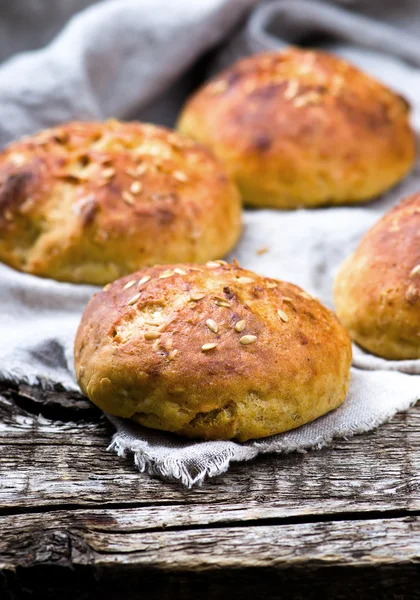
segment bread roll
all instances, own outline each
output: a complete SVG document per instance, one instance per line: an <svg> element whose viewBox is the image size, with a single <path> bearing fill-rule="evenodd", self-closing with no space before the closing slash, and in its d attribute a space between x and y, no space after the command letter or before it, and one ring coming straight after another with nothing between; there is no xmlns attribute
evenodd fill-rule
<svg viewBox="0 0 420 600"><path fill-rule="evenodd" d="M102 284L147 265L180 261L200 262L222 256L231 249L237 240L241 230L240 201L238 192L217 159L207 150L194 142L166 129L144 124L109 121L105 123L72 123L48 130L10 145L0 156L0 260L17 269L37 275L65 281Z"/></svg>
<svg viewBox="0 0 420 600"><path fill-rule="evenodd" d="M346 396L351 358L351 344L347 333L334 314L295 285L270 279L220 261L198 266L187 264L152 267L120 279L92 298L84 313L75 341L75 368L81 389L95 404L108 413L133 419L147 427L168 431L193 438L245 440L267 436L298 427L338 407Z"/></svg>
<svg viewBox="0 0 420 600"><path fill-rule="evenodd" d="M283 52L271 52L244 58L198 90L186 104L178 124L180 131L208 146L221 158L238 184L246 204L286 209L290 208L363 202L379 195L404 177L413 165L415 157L415 137L409 123L409 106L404 99L345 61L326 53L292 48Z"/></svg>
<svg viewBox="0 0 420 600"><path fill-rule="evenodd" d="M420 194L416 194L405 199L377 222L375 226L366 233L355 252L346 259L337 275L335 283L335 303L337 314L355 342L373 354L389 359L420 359Z"/></svg>

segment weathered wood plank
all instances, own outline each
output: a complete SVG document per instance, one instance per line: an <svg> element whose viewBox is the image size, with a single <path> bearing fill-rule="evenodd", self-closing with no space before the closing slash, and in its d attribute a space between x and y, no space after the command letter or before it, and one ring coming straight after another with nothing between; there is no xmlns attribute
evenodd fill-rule
<svg viewBox="0 0 420 600"><path fill-rule="evenodd" d="M289 598L415 598L417 591L416 579L420 573L420 518L330 522L172 531L146 531L141 516L131 515L131 526L121 516L121 511L82 512L76 511L70 515L50 515L48 520L38 515L21 515L10 517L0 525L1 588L7 598L16 598L25 586L35 593L41 589L45 598L54 597L51 591L60 591L62 598L90 598L94 597L113 598L114 593L125 594L117 597L137 598L139 593L138 584L153 583L152 597L191 598L199 592L198 582L202 586L200 598L224 598L229 592L240 598L251 598L255 592L264 593L264 598L282 598L279 589L283 589ZM72 567L72 577L66 574L66 567ZM42 584L36 579L41 573L43 578ZM397 592L405 595L391 596Z"/></svg>
<svg viewBox="0 0 420 600"><path fill-rule="evenodd" d="M112 564L116 559L127 564L145 565L166 569L203 569L215 566L243 567L252 566L288 566L301 562L303 552L307 561L361 566L373 563L393 562L398 563L411 562L420 564L420 517L371 520L346 520L254 526L237 526L171 529L171 526L152 520L153 525L144 520L144 510L112 510L76 511L45 515L15 515L0 519L0 567L27 566L37 563L62 563L69 560L67 546L62 542L66 534L79 539L78 550L67 564ZM45 554L52 543L51 555ZM87 552L79 552L83 546Z"/></svg>
<svg viewBox="0 0 420 600"><path fill-rule="evenodd" d="M79 396L81 404L80 410L74 409L75 400L69 408L61 407L56 404L46 410L47 414L52 410L54 416L44 417L44 402L29 401L28 406L20 403L21 395L16 398L11 394L4 395L4 391L0 385L0 446L5 445L9 446L19 444L34 446L47 444L54 445L69 445L74 446L95 445L103 447L106 436L112 435L112 428L104 416L97 410L92 411L86 400ZM58 398L60 394L54 394L52 398Z"/></svg>
<svg viewBox="0 0 420 600"><path fill-rule="evenodd" d="M392 532L394 523L406 523L403 529L413 533L411 543L402 549L402 555L388 555L398 562L402 556L410 558L411 553L420 560L420 510L408 517L385 519L380 516L376 519L367 518L364 514L352 514L352 519L343 520L343 515L310 515L282 518L273 511L271 515L267 511L232 509L228 507L214 507L207 518L200 520L196 517L200 507L168 505L131 508L58 510L53 512L21 514L0 517L0 564L7 565L12 555L15 566L26 565L32 553L31 546L39 532L48 537L52 533L67 531L82 538L91 550L108 554L119 553L123 555L142 551L145 539L148 545L156 536L158 546L163 538L160 534L170 534L168 539L177 538L171 534L178 531L190 531L193 539L201 539L202 535L223 538L225 529L232 532L238 528L253 529L260 542L266 539L266 532L282 526L281 532L297 531L308 537L311 531L323 531L323 524L327 523L328 531L344 532L351 521L354 525L354 532L369 530L379 532L380 526L373 525L378 521L388 523ZM223 558L224 564L232 559L246 566L247 557L241 562L241 555L235 545L232 556ZM380 555L385 548L375 546L377 539L365 540L368 547ZM341 541L338 547L348 548L354 541L354 537ZM270 559L259 549L259 560L275 562L275 557ZM22 553L14 552L14 547L27 548ZM287 547L291 550L295 545L291 538ZM308 557L316 550L311 545ZM336 541L335 533L331 539L331 545ZM260 537L259 531L264 532L264 537ZM160 566L167 563L166 558ZM149 546L153 555L153 546Z"/></svg>
<svg viewBox="0 0 420 600"><path fill-rule="evenodd" d="M337 440L331 448L312 453L262 457L247 464L234 464L228 473L191 491L139 475L130 458L122 459L105 451L113 429L90 404L76 395L52 395L21 388L20 393L8 389L0 400L0 503L4 516L0 518L0 597L5 600L21 598L95 599L138 598L141 589L153 598L251 598L326 599L417 598L419 574L420 442L420 410L396 416L392 422L369 434L348 440Z"/></svg>
<svg viewBox="0 0 420 600"><path fill-rule="evenodd" d="M60 505L79 507L109 504L130 505L184 504L223 507L245 518L246 512L251 520L255 511L264 518L359 511L419 510L420 504L420 411L416 409L398 416L375 432L347 440L337 440L331 448L309 453L262 457L249 463L234 464L227 474L207 482L203 487L187 491L178 485L157 481L137 472L130 457L122 459L105 450L113 431L105 420L85 422L59 422L34 415L16 406L11 399L3 399L0 409L0 439L1 467L0 504L4 511ZM197 518L199 523L212 522L214 509L191 511L191 518Z"/></svg>

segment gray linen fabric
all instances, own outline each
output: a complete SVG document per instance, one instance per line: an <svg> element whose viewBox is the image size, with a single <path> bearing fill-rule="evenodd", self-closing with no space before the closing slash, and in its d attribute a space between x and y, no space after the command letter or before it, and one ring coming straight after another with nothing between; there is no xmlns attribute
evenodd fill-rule
<svg viewBox="0 0 420 600"><path fill-rule="evenodd" d="M201 54L222 40L255 1L249 0L180 0L176 3L169 0L110 0L98 3L73 19L56 40L42 50L17 56L0 67L0 141L1 145L18 136L70 118L99 119L112 115L123 118L135 114L147 114L159 104L163 122L171 122L175 105L183 98L179 91L174 105L167 92L175 90L174 83ZM109 417L118 430L111 445L120 455L131 451L139 469L162 478L179 481L189 487L226 470L231 461L249 460L260 453L302 451L323 446L338 436L348 436L370 430L414 404L420 397L420 361L384 361L355 347L349 396L339 409L299 429L267 439L240 444L235 442L195 442L147 429L125 420ZM367 2L366 16L348 12L359 3L343 2L341 7L298 0L259 4L244 30L225 47L213 69L238 56L287 43L303 43L315 38L332 50L347 57L406 96L413 103L413 124L420 126L420 56L409 33L392 24L383 3ZM382 198L363 206L282 212L269 210L244 211L245 229L241 240L233 254L243 266L265 275L293 281L332 307L331 286L338 265L356 246L363 233L401 197L420 188L420 162L405 181ZM77 390L72 359L74 336L83 308L96 288L57 282L21 274L0 264L0 374L1 378L47 386L61 384L65 389ZM375 3L387 23L382 24L370 19ZM261 245L269 247L265 255L256 254ZM420 23L420 8L410 20ZM405 14L394 23L405 23Z"/></svg>

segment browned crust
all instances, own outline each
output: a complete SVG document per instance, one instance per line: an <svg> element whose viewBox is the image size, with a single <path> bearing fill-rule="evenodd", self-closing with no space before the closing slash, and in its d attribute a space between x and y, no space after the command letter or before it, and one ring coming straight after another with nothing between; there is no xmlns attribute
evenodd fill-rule
<svg viewBox="0 0 420 600"><path fill-rule="evenodd" d="M132 418L149 427L171 431L191 437L248 439L271 435L306 423L335 408L343 401L348 387L351 352L349 337L333 313L294 285L258 276L254 273L226 264L212 263L198 267L191 265L156 266L121 279L94 296L85 311L75 341L75 366L80 387L95 404L111 414ZM242 320L244 329L237 331L234 326ZM217 344L207 351L205 344ZM149 336L157 335L156 339L144 339Z"/></svg>
<svg viewBox="0 0 420 600"><path fill-rule="evenodd" d="M178 126L181 131L213 149L234 176L246 203L284 208L365 201L379 194L400 180L412 167L415 157L415 137L409 123L409 105L404 99L345 61L326 53L292 48L284 52L272 52L256 55L239 61L196 92L187 103L181 115Z"/></svg>
<svg viewBox="0 0 420 600"><path fill-rule="evenodd" d="M38 275L63 280L101 284L149 264L182 261L199 262L224 255L237 241L241 226L239 195L220 163L206 149L176 133L152 125L109 121L105 123L71 123L46 131L12 144L0 156L0 259L15 268Z"/></svg>
<svg viewBox="0 0 420 600"><path fill-rule="evenodd" d="M391 359L413 359L420 358L420 193L406 198L386 214L366 233L356 251L343 264L337 276L335 284L335 303L338 315L354 340L372 353Z"/></svg>

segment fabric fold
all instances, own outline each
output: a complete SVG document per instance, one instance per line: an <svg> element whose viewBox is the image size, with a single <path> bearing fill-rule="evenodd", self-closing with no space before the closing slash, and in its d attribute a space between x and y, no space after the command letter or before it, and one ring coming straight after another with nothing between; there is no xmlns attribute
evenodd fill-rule
<svg viewBox="0 0 420 600"><path fill-rule="evenodd" d="M402 35L401 31L396 27L350 11L343 7L333 6L307 0L279 0L274 2L265 3L256 8L249 21L247 29L249 37L253 44L254 51L276 49L284 43L309 45L321 43L321 45L342 44L350 44L359 48L363 47L396 56L420 67L420 52L416 36L406 32Z"/></svg>
<svg viewBox="0 0 420 600"><path fill-rule="evenodd" d="M163 0L106 0L77 15L51 44L42 50L20 55L0 66L0 145L21 135L70 119L99 119L109 116L124 118L157 102L163 107L165 123L173 121L175 104L166 92L204 52L220 43L257 0L180 0L174 3ZM269 438L240 444L232 441L198 442L147 429L129 421L109 416L117 431L109 448L121 455L132 453L139 471L191 487L224 472L232 462L249 460L261 453L304 451L321 448L335 439L370 431L391 418L396 412L408 410L420 397L420 361L387 361L355 347L350 392L342 407L303 427ZM231 258L236 257L242 266L261 274L296 283L332 308L332 283L339 265L355 248L363 234L400 198L420 188L420 161L403 183L376 201L364 205L289 211L258 210L244 211L245 231ZM20 273L0 263L0 379L74 391L78 389L73 366L73 340L85 305L98 288L57 282ZM401 62L398 57L420 66L420 53L409 34L340 8L303 0L285 0L257 8L246 30L231 43L219 63L256 50L270 49L324 35L327 45L334 39L334 50L353 60L379 79L393 85L413 102L414 123L420 125L420 69ZM268 251L261 256L257 250L265 245ZM412 16L420 22L420 10Z"/></svg>

